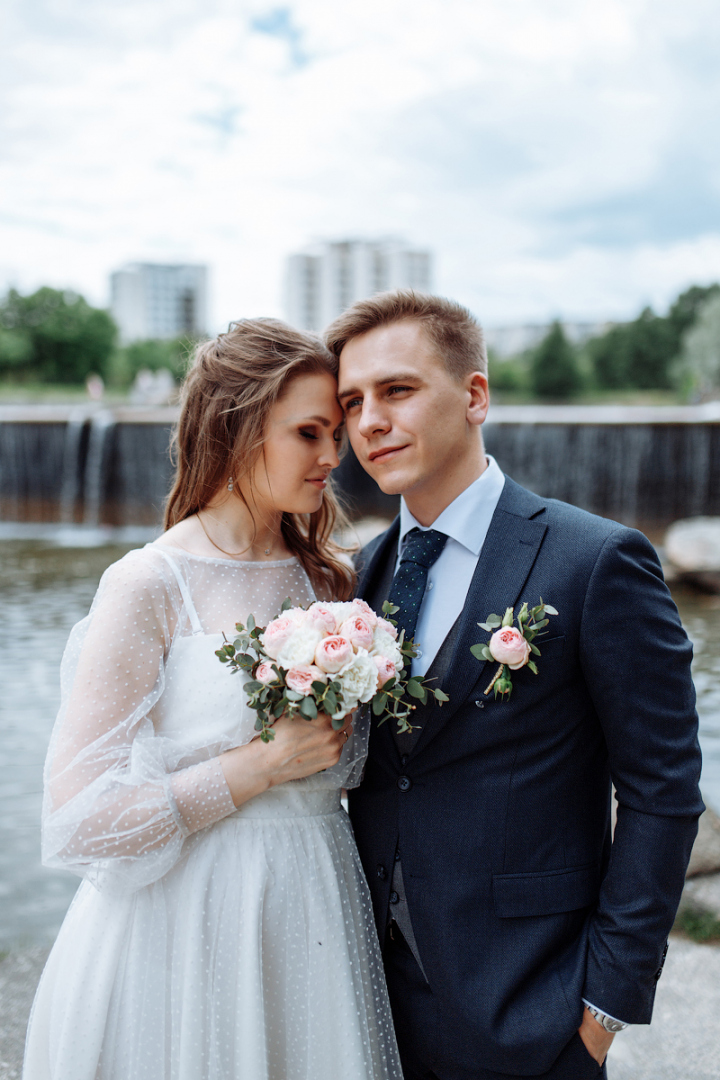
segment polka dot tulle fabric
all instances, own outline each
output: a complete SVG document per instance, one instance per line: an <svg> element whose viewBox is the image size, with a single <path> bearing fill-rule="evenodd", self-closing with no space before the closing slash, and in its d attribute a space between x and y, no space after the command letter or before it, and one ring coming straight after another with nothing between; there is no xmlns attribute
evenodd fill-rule
<svg viewBox="0 0 720 1080"><path fill-rule="evenodd" d="M192 556L156 543L126 556L106 571L89 615L72 632L62 666L63 701L46 761L42 856L47 865L69 868L85 877L66 918L40 984L29 1027L24 1080L384 1080L401 1080L369 895L339 790L358 783L367 748L367 718L350 739L337 766L320 775L276 787L235 809L217 755L253 738L255 714L246 707L241 674L232 675L213 655L223 637L252 612L261 625L278 613L285 597L303 606L315 598L305 572L295 559L260 564Z"/></svg>

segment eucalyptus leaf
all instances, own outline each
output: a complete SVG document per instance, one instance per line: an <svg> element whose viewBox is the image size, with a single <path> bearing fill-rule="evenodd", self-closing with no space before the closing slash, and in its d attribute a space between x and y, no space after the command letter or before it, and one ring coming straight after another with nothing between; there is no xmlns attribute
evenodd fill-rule
<svg viewBox="0 0 720 1080"><path fill-rule="evenodd" d="M250 680L245 684L245 688L248 693L255 693L262 690L264 688L264 684L256 680Z"/></svg>
<svg viewBox="0 0 720 1080"><path fill-rule="evenodd" d="M287 688L286 692L286 696L290 702L297 702L302 699L303 695L297 692Z"/></svg>
<svg viewBox="0 0 720 1080"><path fill-rule="evenodd" d="M379 716L384 712L387 701L387 698L382 695L377 695L372 702L372 711L374 716Z"/></svg>
<svg viewBox="0 0 720 1080"><path fill-rule="evenodd" d="M284 612L292 607L292 601L290 597L286 597L282 603L281 608L281 612Z"/></svg>
<svg viewBox="0 0 720 1080"><path fill-rule="evenodd" d="M393 604L390 600L385 600L382 606L382 611L384 615L391 615L396 613L400 610L398 606Z"/></svg>
<svg viewBox="0 0 720 1080"><path fill-rule="evenodd" d="M248 630L252 631L256 627L256 623L253 614L249 614L247 621L247 626Z"/></svg>
<svg viewBox="0 0 720 1080"><path fill-rule="evenodd" d="M542 655L538 647L531 643L530 644L530 649L533 654L538 656Z"/></svg>
<svg viewBox="0 0 720 1080"><path fill-rule="evenodd" d="M450 700L449 696L441 690L437 688L431 691L434 695L437 701L440 703L446 702Z"/></svg>
<svg viewBox="0 0 720 1080"><path fill-rule="evenodd" d="M488 645L483 646L482 654L484 658L490 662L495 662L495 659Z"/></svg>
<svg viewBox="0 0 720 1080"><path fill-rule="evenodd" d="M314 699L309 696L305 696L300 703L300 711L302 715L309 719L313 719L317 717L318 713L317 706Z"/></svg>
<svg viewBox="0 0 720 1080"><path fill-rule="evenodd" d="M273 716L277 719L282 715L285 710L285 704L281 701L274 706L272 712Z"/></svg>
<svg viewBox="0 0 720 1080"><path fill-rule="evenodd" d="M484 651L486 647L483 643L479 643L470 647L470 651L473 656L478 660L483 660L485 657L485 653Z"/></svg>
<svg viewBox="0 0 720 1080"><path fill-rule="evenodd" d="M546 614L548 614L557 616L559 614L557 610L552 606L546 603L544 606Z"/></svg>
<svg viewBox="0 0 720 1080"><path fill-rule="evenodd" d="M325 693L326 689L326 684L316 680L311 683L312 688L316 695L321 696Z"/></svg>
<svg viewBox="0 0 720 1080"><path fill-rule="evenodd" d="M527 665L528 667L533 673L537 675L538 674L538 670L536 664L532 661L528 661Z"/></svg>

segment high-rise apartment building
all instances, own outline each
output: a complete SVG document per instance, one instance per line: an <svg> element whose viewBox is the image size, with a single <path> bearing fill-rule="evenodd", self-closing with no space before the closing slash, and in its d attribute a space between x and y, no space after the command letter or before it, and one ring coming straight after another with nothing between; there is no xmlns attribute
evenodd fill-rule
<svg viewBox="0 0 720 1080"><path fill-rule="evenodd" d="M304 253L291 255L287 260L285 305L287 320L300 329L320 330L354 302L384 291L399 288L410 288L423 292L431 291L432 257L430 252L411 249L399 239L382 239L373 241L348 240L323 243Z"/></svg>
<svg viewBox="0 0 720 1080"><path fill-rule="evenodd" d="M207 267L200 265L168 265L148 263L132 263L111 274L111 311L120 331L122 344L143 339L169 339L185 334L199 336L207 331Z"/></svg>

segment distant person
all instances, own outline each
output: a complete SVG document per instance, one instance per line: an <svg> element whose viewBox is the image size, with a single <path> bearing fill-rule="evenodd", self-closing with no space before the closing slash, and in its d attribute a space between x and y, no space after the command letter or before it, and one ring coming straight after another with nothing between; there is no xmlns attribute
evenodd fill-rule
<svg viewBox="0 0 720 1080"><path fill-rule="evenodd" d="M388 596L399 610L395 616L423 647L412 672L436 678L451 702L418 709L414 733L398 736L388 724L372 730L364 782L350 794L351 819L372 892L405 1080L577 1080L606 1075L603 1061L616 1031L649 1020L702 804L698 787L700 759L688 643L653 549L643 534L521 488L484 451L482 430L489 404L483 332L467 310L447 300L398 291L356 303L330 326L325 340L339 361L339 396L353 449L360 463L385 493L402 496L399 518L362 552L358 594L376 609ZM535 675L517 638L506 637L511 695L488 689L498 666L475 658L470 648L491 638L478 624L543 600L557 610L538 639ZM611 847L611 781L617 789L617 826Z"/></svg>
<svg viewBox="0 0 720 1080"><path fill-rule="evenodd" d="M248 707L242 679L221 666L214 652L252 612L261 626L278 613L285 598L300 606L320 598L344 600L352 596L353 576L331 539L337 514L328 478L337 464L342 415L336 396L335 362L320 342L275 320L234 322L227 333L199 346L185 385L177 435L177 474L166 512L166 530L157 541L130 553L105 572L90 613L72 632L62 667L63 700L45 770L44 862L85 876L49 957L31 1013L23 1077L27 1080L400 1080L401 1073L369 897L340 790L358 783L368 741L368 724L334 730L327 715L310 722L279 718L269 745L254 739L256 714Z"/></svg>

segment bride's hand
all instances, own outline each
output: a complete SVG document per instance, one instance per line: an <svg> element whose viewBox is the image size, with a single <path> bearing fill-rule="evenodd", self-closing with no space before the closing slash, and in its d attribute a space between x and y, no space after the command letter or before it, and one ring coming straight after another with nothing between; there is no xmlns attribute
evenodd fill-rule
<svg viewBox="0 0 720 1080"><path fill-rule="evenodd" d="M343 727L337 731L333 729L331 718L322 712L313 720L309 721L299 718L292 720L284 715L273 724L274 739L266 745L259 739L221 755L220 761L234 802L236 807L265 790L278 784L308 776L332 767L339 761L343 749L352 731L352 714L346 717Z"/></svg>

